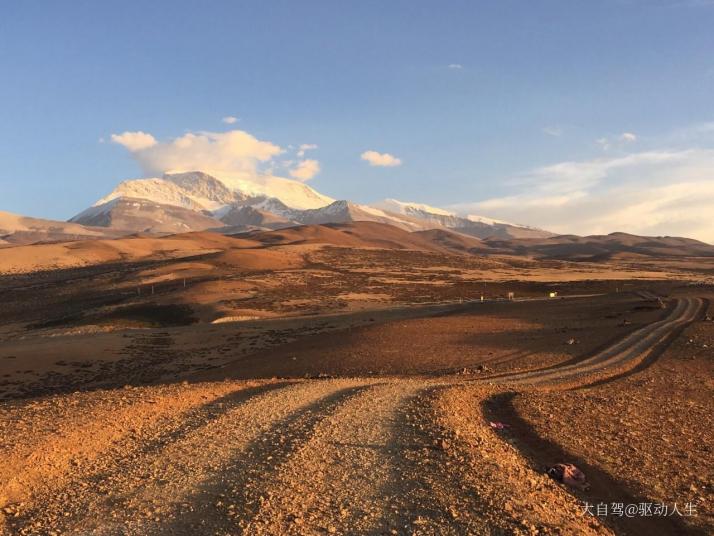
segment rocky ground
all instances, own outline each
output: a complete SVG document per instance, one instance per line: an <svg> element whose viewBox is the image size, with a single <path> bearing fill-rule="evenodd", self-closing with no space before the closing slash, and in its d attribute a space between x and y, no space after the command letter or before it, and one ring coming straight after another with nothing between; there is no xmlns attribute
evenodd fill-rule
<svg viewBox="0 0 714 536"><path fill-rule="evenodd" d="M712 326L694 289L660 304L650 296L618 295L586 301L570 300L505 304L479 311L441 311L438 316L394 319L313 335L270 351L260 350L213 370L187 370L186 381L121 386L122 376L115 377L116 385L41 396L12 397L0 404L0 525L6 534L641 534L705 534L712 530L711 504ZM355 372L374 365L363 357L368 349L383 360L383 374L348 374L332 367L326 378L236 379L236 369L272 360L275 367L321 353L328 368L347 361ZM675 502L696 501L698 512L692 516L598 516L585 513L584 503ZM577 490L546 477L545 466L557 462L577 463L592 484L588 491ZM397 351L411 375L388 374ZM565 384L549 380L558 369L570 379ZM313 363L305 363L302 371L313 377ZM434 368L441 354L450 366ZM490 422L506 422L505 429L495 429ZM624 358L612 361L613 347Z"/></svg>
<svg viewBox="0 0 714 536"><path fill-rule="evenodd" d="M617 381L605 382L587 388L555 393L527 392L517 395L511 403L534 433L524 437L524 443L541 452L544 463L555 454L554 445L583 462L598 468L628 489L632 495L672 506L676 503L682 511L689 503L697 514L685 517L689 526L711 531L714 527L714 404L714 321L700 321L691 326L667 348L661 356L649 366ZM712 305L707 314L712 317Z"/></svg>
<svg viewBox="0 0 714 536"><path fill-rule="evenodd" d="M585 533L608 533L596 520L583 517L576 500L545 476L531 470L513 448L501 441L480 417L466 421L458 409L461 393L432 380L366 380L362 379L259 383L227 382L181 386L123 389L117 403L117 393L99 392L63 396L4 408L2 437L27 438L23 431L32 430L32 438L3 445L3 523L9 534L356 534L551 534L567 532L569 527ZM550 505L527 509L522 504L525 497L536 505Z"/></svg>

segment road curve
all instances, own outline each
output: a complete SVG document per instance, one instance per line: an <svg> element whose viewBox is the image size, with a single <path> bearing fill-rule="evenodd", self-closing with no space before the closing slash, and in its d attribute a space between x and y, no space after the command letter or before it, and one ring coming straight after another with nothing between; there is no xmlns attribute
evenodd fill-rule
<svg viewBox="0 0 714 536"><path fill-rule="evenodd" d="M537 472L481 419L480 404L491 392L461 378L368 378L202 382L81 392L0 405L0 534L144 535L245 534L445 534L611 534L594 520L583 518L579 503L544 475ZM485 379L507 386L553 386L591 383L594 378L611 377L636 366L699 316L705 301L697 298L677 299L666 317L634 332L603 351L576 364ZM528 497L521 504L513 497Z"/></svg>
<svg viewBox="0 0 714 536"><path fill-rule="evenodd" d="M637 330L606 349L577 363L538 370L503 375L496 378L484 378L487 382L513 385L550 386L559 384L588 383L587 379L591 377L601 379L617 375L638 365L652 353L662 343L668 340L682 328L694 321L700 315L704 305L704 300L697 298L682 298L676 300L673 309L665 318Z"/></svg>

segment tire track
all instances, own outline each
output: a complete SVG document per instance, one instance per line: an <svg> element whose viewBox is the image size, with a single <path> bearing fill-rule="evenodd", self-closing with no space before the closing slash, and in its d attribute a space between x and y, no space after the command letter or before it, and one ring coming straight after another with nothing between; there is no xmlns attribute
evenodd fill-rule
<svg viewBox="0 0 714 536"><path fill-rule="evenodd" d="M322 421L309 441L285 464L269 487L267 499L245 529L247 534L305 534L328 533L353 534L380 534L395 530L402 533L412 513L402 510L404 504L398 496L403 488L394 477L403 473L402 450L406 423L400 416L400 411L425 385L424 381L400 380L372 387L344 405L332 416Z"/></svg>
<svg viewBox="0 0 714 536"><path fill-rule="evenodd" d="M182 535L277 534L492 534L494 530L516 530L523 521L550 530L568 523L582 531L572 514L574 503L558 495L568 514L555 518L542 505L531 515L528 501L499 503L525 477L524 496L539 496L544 504L551 491L548 481L543 482L482 422L478 425L474 406L486 394L467 394L468 388L489 389L483 382L544 388L592 382L592 377L610 377L642 363L700 315L703 301L696 298L679 299L664 318L633 332L611 346L577 363L461 383L453 378L343 379L261 383L226 382L206 388L186 385L164 395L161 419L151 415L149 402L121 407L122 424L101 440L90 436L114 416L105 408L89 408L82 417L100 420L87 430L75 429L66 437L37 440L36 445L56 445L61 448L25 485L35 493L27 506L5 521L10 534ZM21 481L31 459L9 481ZM2 477L12 476L12 466L4 464ZM501 472L517 469L518 479ZM190 401L176 402L191 391ZM39 483L45 474L52 482ZM88 447L74 444L85 439ZM71 412L64 416L72 424Z"/></svg>
<svg viewBox="0 0 714 536"><path fill-rule="evenodd" d="M32 500L32 495L55 494L71 474L81 470L87 474L98 456L124 444L123 454L127 454L134 436L158 426L165 428L185 426L185 420L209 405L242 396L265 382L246 382L163 386L153 389L135 388L68 395L13 404L1 409L0 422L0 509L9 503Z"/></svg>
<svg viewBox="0 0 714 536"><path fill-rule="evenodd" d="M441 383L402 379L371 387L342 406L329 418L322 421L311 438L278 472L268 488L265 500L254 517L245 527L245 534L291 534L295 535L330 534L390 534L435 535L492 534L488 525L478 514L474 495L460 484L437 437L431 434L429 420L422 407L429 404L424 396Z"/></svg>
<svg viewBox="0 0 714 536"><path fill-rule="evenodd" d="M248 520L253 517L265 499L265 484L303 443L308 440L317 425L335 411L338 407L365 390L368 386L342 388L290 415L285 419L276 423L267 431L247 446L238 459L231 460L224 469L198 485L198 489L183 500L193 506L190 513L177 518L173 523L152 527L146 527L146 534L156 533L178 535L192 535L199 531L213 534L233 534L242 530Z"/></svg>
<svg viewBox="0 0 714 536"><path fill-rule="evenodd" d="M65 534L144 534L162 531L156 527L172 525L177 518L191 513L191 495L204 483L232 466L236 471L246 449L281 421L340 390L361 386L364 382L346 380L333 380L276 385L272 388L235 395L231 400L215 401L181 419L178 429L168 427L135 439L137 444L127 445L129 453L123 457L119 451L99 457L89 477L79 476L52 495L46 495L35 500L32 508L21 516L9 520L9 528L18 534L50 534L55 531Z"/></svg>
<svg viewBox="0 0 714 536"><path fill-rule="evenodd" d="M672 311L666 318L639 329L608 348L587 359L573 364L534 371L502 375L497 378L485 378L481 381L514 385L524 385L546 387L561 384L587 381L587 377L612 373L619 374L624 368L633 367L645 359L652 350L678 330L693 322L701 312L704 302L698 298L684 298L677 301Z"/></svg>

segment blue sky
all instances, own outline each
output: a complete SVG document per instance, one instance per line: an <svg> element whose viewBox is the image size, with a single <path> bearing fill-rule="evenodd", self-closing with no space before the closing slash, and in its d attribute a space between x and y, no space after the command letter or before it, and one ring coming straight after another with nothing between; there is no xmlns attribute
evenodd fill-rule
<svg viewBox="0 0 714 536"><path fill-rule="evenodd" d="M706 0L418 1L210 1L99 2L2 2L0 15L0 210L60 219L68 218L110 191L118 181L147 174L124 147L111 141L112 134L142 131L163 143L191 133L239 130L286 150L284 158L299 158L289 151L305 143L319 146L307 153L321 168L308 184L333 197L368 203L388 196L483 213L540 225L586 232L606 231L606 224L627 230L711 236L694 219L714 207L713 129L714 109L714 3ZM620 220L596 218L606 204L602 197L625 185L637 208L647 201L634 194L645 188L657 188L657 198L673 195L664 220L646 212L647 225L627 219L628 206L619 207ZM359 156L369 150L393 155L401 165L373 166ZM231 125L221 121L228 115L239 119ZM697 193L690 207L685 194Z"/></svg>

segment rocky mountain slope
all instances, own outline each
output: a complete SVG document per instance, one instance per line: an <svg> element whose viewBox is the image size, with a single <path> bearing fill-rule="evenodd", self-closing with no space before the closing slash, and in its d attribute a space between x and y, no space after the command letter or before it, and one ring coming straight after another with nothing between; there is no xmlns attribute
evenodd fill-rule
<svg viewBox="0 0 714 536"><path fill-rule="evenodd" d="M419 204L387 200L374 206L361 205L345 200L335 200L319 193L301 182L269 176L248 180L223 180L199 171L181 173L167 173L163 177L123 181L111 193L97 201L94 206L73 217L70 221L87 225L97 225L134 232L173 232L223 228L224 232L237 232L257 229L274 229L301 224L341 223L367 221L389 224L405 230L447 229L479 238L491 237L504 238L545 238L552 234L541 230L476 216L460 217L444 210Z"/></svg>
<svg viewBox="0 0 714 536"><path fill-rule="evenodd" d="M462 217L442 209L422 204L402 202L394 199L386 199L372 206L392 213L410 217L429 224L436 228L443 227L464 234L481 238L495 237L504 239L515 238L545 238L553 235L553 233L532 227L510 223L481 216L471 215Z"/></svg>
<svg viewBox="0 0 714 536"><path fill-rule="evenodd" d="M146 199L122 196L97 206L91 207L69 221L85 225L105 227L130 232L164 233L178 233L211 229L218 229L226 225L221 221L215 218L207 211L193 210L176 205L159 203Z"/></svg>
<svg viewBox="0 0 714 536"><path fill-rule="evenodd" d="M122 234L105 227L90 227L79 224L21 216L8 212L0 211L0 246L24 244L38 242L46 242L103 238L110 238Z"/></svg>
<svg viewBox="0 0 714 536"><path fill-rule="evenodd" d="M714 247L694 240L666 237L642 237L621 233L599 236L556 235L544 230L475 215L461 216L437 207L388 199L370 206L330 198L297 181L266 176L252 181L223 180L199 171L182 173L167 173L163 177L131 180L120 183L112 192L66 222L53 222L0 213L0 245L92 238L114 237L134 233L169 234L209 230L229 234L282 229L295 226L368 222L384 224L409 232L429 232L430 237L447 242L450 247L474 253L479 251L569 260L605 260L615 257L714 256Z"/></svg>

